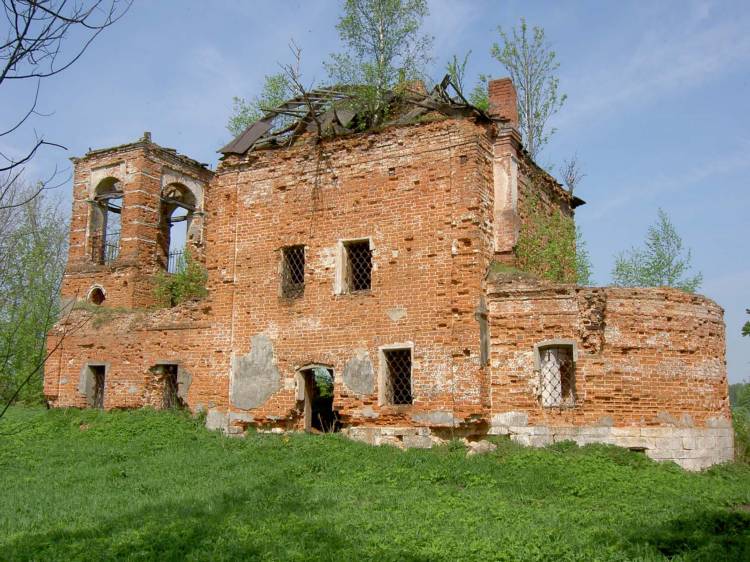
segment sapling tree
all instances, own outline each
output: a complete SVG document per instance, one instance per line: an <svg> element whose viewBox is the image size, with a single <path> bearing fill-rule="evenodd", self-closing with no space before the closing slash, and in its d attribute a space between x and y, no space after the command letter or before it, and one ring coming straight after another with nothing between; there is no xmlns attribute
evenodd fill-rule
<svg viewBox="0 0 750 562"><path fill-rule="evenodd" d="M559 67L555 52L547 42L543 28L535 26L530 29L522 17L519 28L513 28L509 34L498 26L501 43L494 43L491 49L491 55L501 63L510 75L518 94L518 106L519 128L524 140L525 146L532 158L536 158L555 130L549 126L549 119L560 110L566 99L565 95L558 92L559 79L556 74Z"/></svg>
<svg viewBox="0 0 750 562"><path fill-rule="evenodd" d="M357 111L365 115L369 125L377 125L384 120L388 106L387 95L400 83L425 77L425 66L430 62L433 38L421 32L422 22L428 14L427 0L346 0L336 28L344 48L342 52L333 54L325 65L331 82L335 84L356 84L354 104Z"/></svg>
<svg viewBox="0 0 750 562"><path fill-rule="evenodd" d="M249 126L254 122L263 117L266 109L277 107L293 96L293 88L285 71L279 73L265 76L264 83L260 93L248 101L242 97L234 97L232 113L227 124L227 128L232 135L238 136Z"/></svg>
<svg viewBox="0 0 750 562"><path fill-rule="evenodd" d="M702 282L702 274L699 272L693 275L688 274L691 267L692 254L689 249L684 249L682 240L668 216L662 209L658 209L656 223L649 227L643 248L633 248L616 256L612 277L615 285L631 287L637 286L654 287L663 286L680 288L688 292L695 292Z"/></svg>

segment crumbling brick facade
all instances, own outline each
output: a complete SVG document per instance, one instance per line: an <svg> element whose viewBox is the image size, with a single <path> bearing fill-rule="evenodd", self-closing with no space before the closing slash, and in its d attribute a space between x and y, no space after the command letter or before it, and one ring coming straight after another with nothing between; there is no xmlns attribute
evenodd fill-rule
<svg viewBox="0 0 750 562"><path fill-rule="evenodd" d="M490 274L493 260L514 264L514 249L524 217L518 202L533 195L551 212L572 216L578 201L545 174L544 183L529 181L530 170L541 173L523 151L517 131L513 85L503 80L490 83L491 108L487 119L443 117L389 126L377 131L321 139L309 134L286 147L227 154L216 172L144 138L133 144L91 152L76 161L70 257L62 291L69 311L50 334L44 391L54 406L91 406L96 373L103 373L103 408L160 407L164 372L176 373L180 396L193 411L206 410L208 425L235 433L251 424L266 429L309 429L311 422L311 377L323 370L333 375L333 408L340 428L351 436L375 443L425 447L448 437L505 433L532 445L560 440L603 441L643 449L652 457L672 459L694 469L731 458L722 310L707 299L668 289L594 289L535 281L525 276ZM189 245L208 270L208 298L169 309L153 309L153 276L165 269L165 215L177 204L191 211ZM122 192L120 253L108 263L97 263L95 212L105 212L114 186L113 177ZM290 246L303 261L293 294L283 292ZM540 379L540 369L557 353L571 364L553 364L575 383ZM540 399L540 384L568 394L553 405ZM97 287L105 293L102 310L80 305ZM359 266L367 275L355 283L351 277Z"/></svg>

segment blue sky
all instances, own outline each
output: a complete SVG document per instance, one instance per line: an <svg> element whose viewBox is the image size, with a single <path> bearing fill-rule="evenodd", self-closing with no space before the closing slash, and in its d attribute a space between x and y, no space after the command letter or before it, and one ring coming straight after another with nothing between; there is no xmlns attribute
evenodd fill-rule
<svg viewBox="0 0 750 562"><path fill-rule="evenodd" d="M559 129L539 160L554 165L577 152L587 174L578 194L589 203L576 214L593 260L595 282L607 285L615 253L641 242L659 207L666 209L693 255L694 267L704 273L703 293L716 300L726 311L729 377L734 382L750 378L750 339L739 336L750 302L750 248L747 237L750 209L750 110L750 5L746 1L550 2L434 0L424 29L435 37L433 77L439 77L449 57L470 51L469 78L483 72L498 78L506 73L489 55L490 44L498 40L497 25L512 27L523 15L531 25L542 26L560 61L560 87L569 99L552 124ZM289 62L288 42L292 37L302 47L305 81L325 80L321 62L339 46L334 26L339 12L339 1L136 1L125 18L96 41L82 59L63 74L43 82L39 109L52 115L37 118L11 140L0 138L0 151L19 154L36 131L69 149L44 151L26 171L32 180L55 167L70 171L69 158L95 148L128 142L151 130L155 141L215 166L217 149L230 139L225 127L234 94L250 97L259 91L264 75L278 72L278 62ZM31 84L4 84L0 97L0 123L10 123L28 104ZM69 183L59 189L65 210L69 209Z"/></svg>

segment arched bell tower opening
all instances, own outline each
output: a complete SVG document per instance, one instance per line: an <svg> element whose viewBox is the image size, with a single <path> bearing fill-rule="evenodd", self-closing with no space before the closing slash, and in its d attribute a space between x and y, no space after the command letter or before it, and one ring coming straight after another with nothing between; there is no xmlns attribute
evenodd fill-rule
<svg viewBox="0 0 750 562"><path fill-rule="evenodd" d="M123 199L124 195L121 182L116 177L108 177L101 180L97 185L94 191L89 224L91 256L92 261L97 264L108 264L117 260L120 253L121 222L123 206Z"/></svg>
<svg viewBox="0 0 750 562"><path fill-rule="evenodd" d="M197 210L197 202L195 194L185 185L178 183L172 183L165 187L161 195L160 238L160 248L163 258L163 264L168 273L175 273L179 271L185 266L186 252L190 245L194 216Z"/></svg>

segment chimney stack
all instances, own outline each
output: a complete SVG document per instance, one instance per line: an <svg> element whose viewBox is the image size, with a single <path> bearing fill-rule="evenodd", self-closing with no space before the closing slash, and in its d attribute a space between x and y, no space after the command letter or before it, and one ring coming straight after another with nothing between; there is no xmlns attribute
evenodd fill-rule
<svg viewBox="0 0 750 562"><path fill-rule="evenodd" d="M517 93L510 77L506 77L489 81L488 85L489 115L493 118L509 121L514 128L518 129Z"/></svg>

